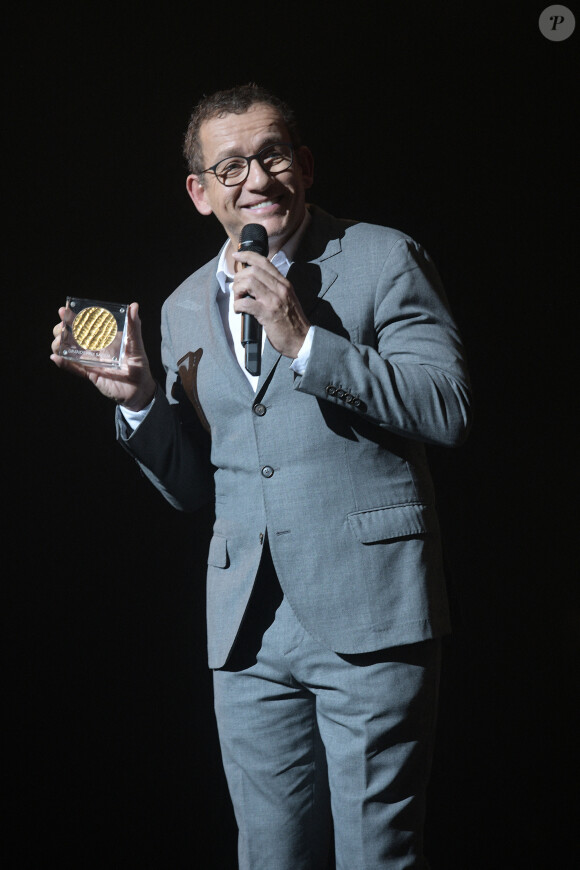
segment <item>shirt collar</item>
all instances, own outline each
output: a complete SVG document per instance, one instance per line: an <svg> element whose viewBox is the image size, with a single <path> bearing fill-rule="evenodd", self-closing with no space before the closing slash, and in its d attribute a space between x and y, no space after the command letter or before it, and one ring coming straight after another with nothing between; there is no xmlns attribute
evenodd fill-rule
<svg viewBox="0 0 580 870"><path fill-rule="evenodd" d="M300 226L282 248L271 259L272 264L285 276L289 270L292 263L292 259L300 241L310 221L310 213L306 210L305 216ZM229 288L228 283L232 281L234 276L229 270L227 266L226 254L228 245L232 242L228 239L221 250L217 266L216 275L221 292L229 293Z"/></svg>

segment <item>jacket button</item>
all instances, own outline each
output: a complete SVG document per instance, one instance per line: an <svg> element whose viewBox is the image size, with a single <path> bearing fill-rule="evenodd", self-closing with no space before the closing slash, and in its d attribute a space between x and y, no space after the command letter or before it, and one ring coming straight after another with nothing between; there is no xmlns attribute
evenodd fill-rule
<svg viewBox="0 0 580 870"><path fill-rule="evenodd" d="M270 478L274 475L274 470L271 466L267 465L261 469L261 471L262 475L266 478Z"/></svg>
<svg viewBox="0 0 580 870"><path fill-rule="evenodd" d="M326 387L326 391L328 395L333 396L335 395L337 391L336 389L333 385L329 385Z"/></svg>
<svg viewBox="0 0 580 870"><path fill-rule="evenodd" d="M253 406L253 410L256 415L262 417L266 414L266 406L261 403L257 403Z"/></svg>
<svg viewBox="0 0 580 870"><path fill-rule="evenodd" d="M345 398L346 394L344 390L340 389L339 388L336 392L337 397L342 400Z"/></svg>

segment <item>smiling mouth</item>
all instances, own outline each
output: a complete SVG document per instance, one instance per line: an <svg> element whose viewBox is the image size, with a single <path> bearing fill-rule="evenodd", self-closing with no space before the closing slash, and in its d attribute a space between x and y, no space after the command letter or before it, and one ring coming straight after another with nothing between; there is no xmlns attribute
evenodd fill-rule
<svg viewBox="0 0 580 870"><path fill-rule="evenodd" d="M273 200L268 200L258 203L253 203L244 207L250 210L256 210L262 208L276 206L277 202Z"/></svg>

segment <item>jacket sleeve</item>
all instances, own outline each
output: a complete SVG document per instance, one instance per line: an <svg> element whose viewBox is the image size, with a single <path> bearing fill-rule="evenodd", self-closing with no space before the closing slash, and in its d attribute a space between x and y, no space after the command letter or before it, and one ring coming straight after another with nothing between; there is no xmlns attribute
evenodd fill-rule
<svg viewBox="0 0 580 870"><path fill-rule="evenodd" d="M214 499L214 469L211 463L211 436L201 423L183 387L174 358L164 305L162 325L163 340L162 347L163 363L167 373L166 393L158 385L151 409L142 423L133 431L127 425L121 413L117 410L117 435L121 444L136 460L141 470L172 506L180 510L191 511L197 510Z"/></svg>
<svg viewBox="0 0 580 870"><path fill-rule="evenodd" d="M309 358L304 374L296 378L295 389L347 408L377 425L404 437L445 446L457 446L466 438L471 422L470 387L461 339L450 312L440 279L434 265L424 250L411 239L404 237L398 239L388 253L375 287L371 319L360 341L352 341L320 326L316 327ZM360 291L354 282L347 292L355 294Z"/></svg>
<svg viewBox="0 0 580 870"><path fill-rule="evenodd" d="M141 470L172 506L179 510L188 511L197 510L213 499L214 492L213 469L209 458L210 450L209 440L200 431L199 438L181 420L178 405L170 405L160 387L158 387L153 405L145 419L135 431L129 428L118 408L116 417L117 437L122 447L135 459Z"/></svg>

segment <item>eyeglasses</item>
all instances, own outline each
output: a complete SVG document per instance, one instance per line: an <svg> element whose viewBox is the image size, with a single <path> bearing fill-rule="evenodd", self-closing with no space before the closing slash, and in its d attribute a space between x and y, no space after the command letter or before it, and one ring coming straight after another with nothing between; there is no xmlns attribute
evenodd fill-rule
<svg viewBox="0 0 580 870"><path fill-rule="evenodd" d="M276 175L290 168L293 162L293 146L289 143L274 143L265 147L255 154L248 157L240 156L232 156L221 160L207 169L202 171L199 175L213 172L220 183L226 186L233 186L244 183L249 174L251 162L256 159L264 171L271 175Z"/></svg>

